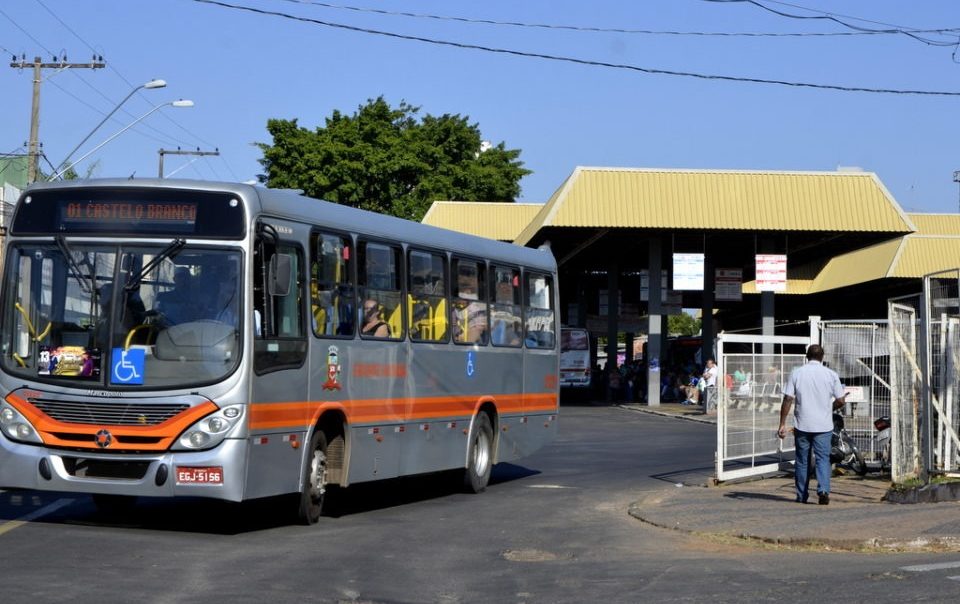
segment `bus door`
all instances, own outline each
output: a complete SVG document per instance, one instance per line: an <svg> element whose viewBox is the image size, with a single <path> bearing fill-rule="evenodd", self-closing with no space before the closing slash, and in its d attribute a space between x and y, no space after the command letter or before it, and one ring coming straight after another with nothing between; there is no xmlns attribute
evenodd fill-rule
<svg viewBox="0 0 960 604"><path fill-rule="evenodd" d="M271 225L260 223L253 253L253 307L245 319L252 327L245 331L253 340L253 374L251 382L251 448L246 497L257 497L298 490L301 473L302 450L298 443L303 443L308 436L314 409L308 400L307 330L305 324L307 293L302 247L297 243L281 240Z"/></svg>

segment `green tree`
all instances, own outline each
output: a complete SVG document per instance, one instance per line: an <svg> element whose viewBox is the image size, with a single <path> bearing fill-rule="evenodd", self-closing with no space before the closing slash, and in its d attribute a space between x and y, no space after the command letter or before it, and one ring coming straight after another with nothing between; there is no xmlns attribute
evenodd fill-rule
<svg viewBox="0 0 960 604"><path fill-rule="evenodd" d="M434 200L457 200L511 202L520 194L519 179L530 173L519 159L520 150L506 149L504 142L482 151L480 128L461 115L424 116L418 120L418 108L402 102L394 109L381 97L360 106L352 116L336 111L313 131L298 125L297 120L269 119L266 127L273 139L272 144L257 143L264 155L260 161L265 171L257 178L269 187L302 189L307 195L351 206L414 220L420 220Z"/></svg>
<svg viewBox="0 0 960 604"><path fill-rule="evenodd" d="M668 331L669 335L678 336L689 336L699 334L701 327L701 321L697 319L685 312L675 315L668 316Z"/></svg>

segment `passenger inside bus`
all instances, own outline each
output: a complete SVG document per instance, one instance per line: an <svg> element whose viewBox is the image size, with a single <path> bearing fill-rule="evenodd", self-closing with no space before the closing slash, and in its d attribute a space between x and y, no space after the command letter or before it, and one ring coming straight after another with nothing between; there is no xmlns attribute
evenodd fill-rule
<svg viewBox="0 0 960 604"><path fill-rule="evenodd" d="M136 290L121 293L125 298L125 306L122 310L122 315L118 320L115 333L110 334L110 327L112 316L113 284L107 283L100 287L98 291L98 302L100 306L100 314L94 332L94 337L91 347L104 350L116 344L121 344L123 339L133 328L142 323L146 313L144 304Z"/></svg>
<svg viewBox="0 0 960 604"><path fill-rule="evenodd" d="M173 276L174 287L167 291L159 293L156 300L155 309L163 314L169 324L177 324L195 320L199 315L192 284L193 278L188 267L177 267Z"/></svg>
<svg viewBox="0 0 960 604"><path fill-rule="evenodd" d="M363 310L361 334L368 337L385 338L390 337L390 326L381 318L381 306L375 300L367 299L362 306Z"/></svg>

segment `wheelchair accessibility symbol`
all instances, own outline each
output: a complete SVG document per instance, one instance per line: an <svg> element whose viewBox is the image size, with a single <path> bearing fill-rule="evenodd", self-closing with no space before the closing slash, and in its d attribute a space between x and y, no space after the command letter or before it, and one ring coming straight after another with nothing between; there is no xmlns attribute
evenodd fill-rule
<svg viewBox="0 0 960 604"><path fill-rule="evenodd" d="M466 357L466 373L467 377L473 377L476 371L476 359L474 351L468 351Z"/></svg>
<svg viewBox="0 0 960 604"><path fill-rule="evenodd" d="M111 383L120 384L132 384L136 385L143 384L144 376L145 352L141 349L133 349L127 350L120 348L114 348L112 358L114 362L112 366L111 375Z"/></svg>

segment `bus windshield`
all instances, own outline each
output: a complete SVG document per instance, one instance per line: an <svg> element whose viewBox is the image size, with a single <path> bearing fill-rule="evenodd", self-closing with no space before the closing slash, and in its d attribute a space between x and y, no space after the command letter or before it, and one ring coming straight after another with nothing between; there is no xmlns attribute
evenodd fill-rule
<svg viewBox="0 0 960 604"><path fill-rule="evenodd" d="M23 243L12 247L6 263L3 311L0 317L2 365L9 372L27 378L85 387L176 388L219 380L236 368L240 354L240 252L236 250L192 247L179 238L165 244L130 245L71 243L59 236L54 243Z"/></svg>

